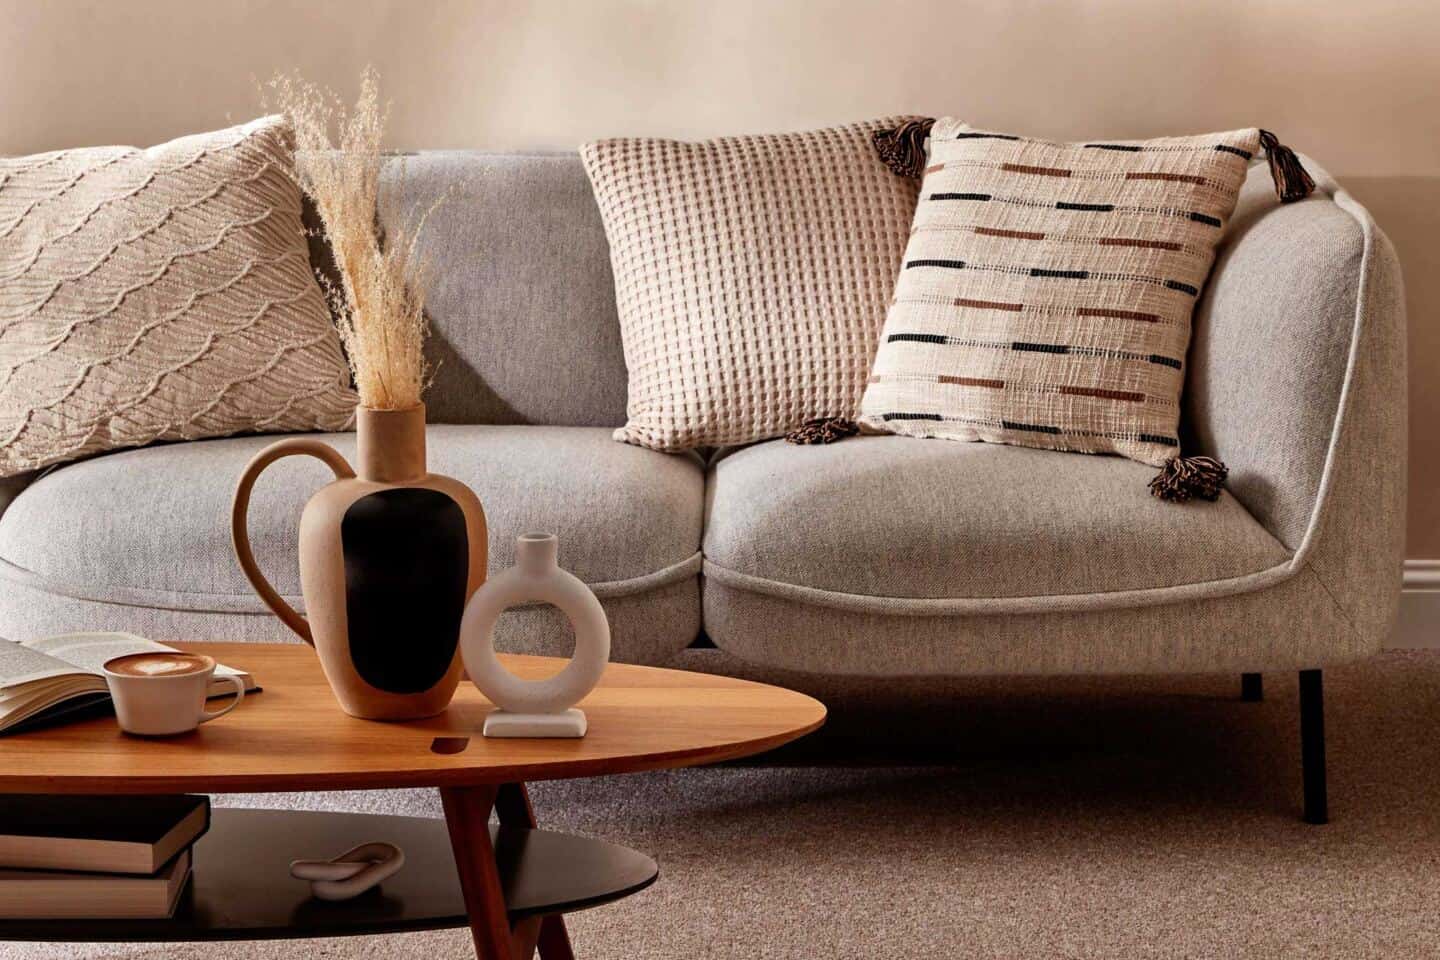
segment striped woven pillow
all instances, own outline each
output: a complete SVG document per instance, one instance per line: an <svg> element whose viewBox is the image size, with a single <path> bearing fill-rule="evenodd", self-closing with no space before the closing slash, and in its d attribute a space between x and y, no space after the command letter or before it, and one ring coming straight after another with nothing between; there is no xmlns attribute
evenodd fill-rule
<svg viewBox="0 0 1440 960"><path fill-rule="evenodd" d="M1057 143L980 130L950 118L934 122L915 221L859 418L868 429L915 436L1004 443L1091 453L1115 453L1161 467L1177 458L1179 410L1191 316L1253 157L1262 143L1257 129L1137 142Z"/></svg>

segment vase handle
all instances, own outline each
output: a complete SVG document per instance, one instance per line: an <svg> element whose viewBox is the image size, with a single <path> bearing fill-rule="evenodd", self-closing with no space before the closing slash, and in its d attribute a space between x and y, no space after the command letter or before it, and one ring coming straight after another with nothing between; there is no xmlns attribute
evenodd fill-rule
<svg viewBox="0 0 1440 960"><path fill-rule="evenodd" d="M246 466L237 485L232 505L232 543L240 566L258 595L280 620L308 644L314 645L308 621L282 598L260 571L254 557L248 537L247 516L253 485L263 470L281 458L297 455L314 456L327 464L338 479L354 478L355 474L349 463L332 447L318 440L307 438L291 438L275 442L258 453Z"/></svg>

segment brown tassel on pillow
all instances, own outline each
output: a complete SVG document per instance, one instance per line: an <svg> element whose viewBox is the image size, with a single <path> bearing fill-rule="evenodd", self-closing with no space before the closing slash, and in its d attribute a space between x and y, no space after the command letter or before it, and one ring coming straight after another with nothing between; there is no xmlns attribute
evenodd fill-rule
<svg viewBox="0 0 1440 960"><path fill-rule="evenodd" d="M859 427L854 421L839 417L825 417L808 420L799 428L788 433L785 438L788 442L796 444L829 444L856 435L859 431Z"/></svg>
<svg viewBox="0 0 1440 960"><path fill-rule="evenodd" d="M1315 185L1314 181L1303 167L1294 151L1280 143L1274 134L1265 130L1260 130L1260 141L1265 150L1277 194L1283 204L1303 199L1313 192Z"/></svg>
<svg viewBox="0 0 1440 960"><path fill-rule="evenodd" d="M1204 456L1171 458L1149 484L1152 495L1166 501L1182 503L1196 497L1212 502L1217 500L1228 474L1228 468L1220 461Z"/></svg>
<svg viewBox="0 0 1440 960"><path fill-rule="evenodd" d="M907 121L895 128L875 131L872 135L872 140L879 159L887 165L891 171L900 176L915 179L923 177L925 165L925 142L935 121L933 117Z"/></svg>

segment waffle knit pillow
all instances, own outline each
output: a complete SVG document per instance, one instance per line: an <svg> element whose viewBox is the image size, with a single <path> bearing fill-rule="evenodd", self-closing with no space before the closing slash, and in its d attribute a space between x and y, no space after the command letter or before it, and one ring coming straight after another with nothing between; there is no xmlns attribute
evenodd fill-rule
<svg viewBox="0 0 1440 960"><path fill-rule="evenodd" d="M744 443L784 434L812 418L853 416L865 385L914 213L918 185L895 175L876 157L871 136L897 123L895 118L805 133L727 138L695 143L650 139L615 139L588 144L581 149L609 240L629 383L627 422L615 438L659 450Z"/></svg>
<svg viewBox="0 0 1440 960"><path fill-rule="evenodd" d="M190 136L145 150L128 147L87 148L0 160L0 478L116 448L242 433L345 429L356 403L339 340L311 267L301 221L301 193L290 177L290 134L284 119L273 116L219 132Z"/></svg>
<svg viewBox="0 0 1440 960"><path fill-rule="evenodd" d="M1115 453L1180 474L1176 498L1217 495L1224 467L1205 458L1179 461L1180 400L1193 311L1251 162L1261 145L1261 131L1253 129L1189 137L1130 142L1057 143L980 130L950 118L934 123L915 222L859 417L864 428L914 436L993 442L1089 453Z"/></svg>

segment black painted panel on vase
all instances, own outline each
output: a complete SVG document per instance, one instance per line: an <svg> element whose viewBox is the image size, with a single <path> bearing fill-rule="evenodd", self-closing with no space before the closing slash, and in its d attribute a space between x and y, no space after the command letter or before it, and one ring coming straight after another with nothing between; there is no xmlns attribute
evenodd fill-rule
<svg viewBox="0 0 1440 960"><path fill-rule="evenodd" d="M468 568L468 538L463 510L447 495L432 489L396 488L369 493L349 506L340 526L345 565L346 599L350 654L359 676L376 688L396 694L424 692L442 679L452 662L464 607Z"/></svg>

